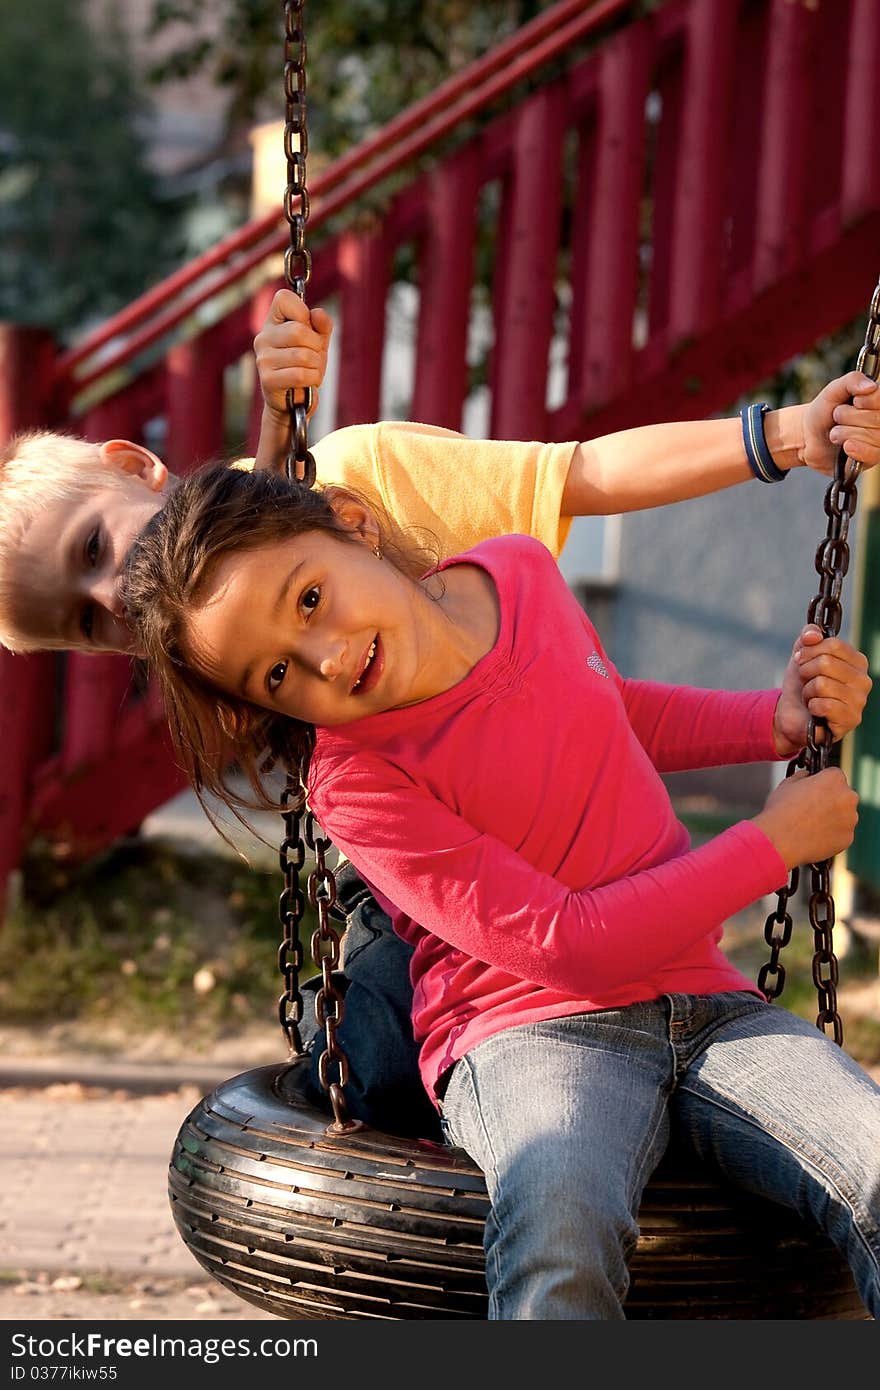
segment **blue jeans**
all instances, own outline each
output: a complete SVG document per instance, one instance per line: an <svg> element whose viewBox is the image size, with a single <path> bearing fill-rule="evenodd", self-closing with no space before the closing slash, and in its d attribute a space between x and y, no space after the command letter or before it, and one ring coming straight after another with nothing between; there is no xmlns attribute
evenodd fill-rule
<svg viewBox="0 0 880 1390"><path fill-rule="evenodd" d="M706 996L666 995L651 1002L505 1029L474 1048L451 1069L443 1100L443 1128L449 1141L465 1149L485 1173L492 1205L484 1236L490 1319L620 1319L628 1285L627 1265L638 1238L637 1216L644 1187L666 1148L670 1134L734 1184L793 1208L823 1229L849 1262L860 1297L875 1318L880 1314L880 1090L863 1069L808 1021L744 992Z"/></svg>

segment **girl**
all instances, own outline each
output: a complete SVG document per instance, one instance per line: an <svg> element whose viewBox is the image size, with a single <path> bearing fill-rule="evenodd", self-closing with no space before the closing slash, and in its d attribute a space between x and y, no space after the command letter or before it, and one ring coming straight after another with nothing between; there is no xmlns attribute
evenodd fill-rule
<svg viewBox="0 0 880 1390"><path fill-rule="evenodd" d="M829 859L853 840L857 800L838 768L783 782L758 814L693 850L658 774L690 767L792 756L805 741L809 709L838 737L858 723L870 685L865 659L844 642L805 632L797 641L780 691L717 692L621 679L544 546L523 536L495 539L431 568L355 496L335 489L313 494L276 478L214 467L186 479L135 545L126 574L126 612L162 684L174 738L197 789L235 800L222 781L231 753L248 773L258 800L276 805L267 778L278 758L301 772L321 827L368 882L412 947L413 1017L424 1086L442 1115L445 1133L483 1168L492 1204L485 1235L490 1317L500 1319L620 1319L641 1193L672 1131L735 1183L788 1205L819 1224L845 1254L866 1307L876 1316L880 1303L880 1087L812 1024L770 1005L719 949L723 920L781 884L792 866ZM217 745L217 712L228 743Z"/></svg>

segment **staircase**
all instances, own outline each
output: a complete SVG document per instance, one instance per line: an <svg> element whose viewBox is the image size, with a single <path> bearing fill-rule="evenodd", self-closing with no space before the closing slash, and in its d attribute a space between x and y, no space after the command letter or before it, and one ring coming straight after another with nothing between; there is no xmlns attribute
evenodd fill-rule
<svg viewBox="0 0 880 1390"><path fill-rule="evenodd" d="M657 420L702 417L723 409L789 359L864 311L877 278L880 237L880 165L873 147L876 73L880 70L880 4L875 0L675 0L651 5L622 0L563 0L311 181L311 303L332 304L340 356L334 427L380 418L389 299L407 267L417 286L417 321L408 417L460 429L474 391L476 337L488 344L481 388L490 435L504 438L578 439ZM151 442L177 472L228 450L232 368L248 356L279 278L287 226L280 212L241 229L64 353L34 330L0 327L0 433L38 425L66 429L96 440L118 436ZM0 679L7 753L0 811L0 886L35 836L78 859L108 845L181 787L154 690L135 691L125 658L1 654ZM238 452L254 452L260 401L251 400Z"/></svg>

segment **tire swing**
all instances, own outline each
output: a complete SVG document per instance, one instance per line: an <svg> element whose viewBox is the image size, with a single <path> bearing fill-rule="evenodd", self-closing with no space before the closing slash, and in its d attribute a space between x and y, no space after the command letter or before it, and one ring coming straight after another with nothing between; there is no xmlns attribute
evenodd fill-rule
<svg viewBox="0 0 880 1390"><path fill-rule="evenodd" d="M241 1074L220 1085L191 1111L179 1132L170 1162L169 1194L177 1230L194 1257L218 1282L250 1304L286 1319L486 1319L487 1303L482 1235L489 1204L483 1174L462 1150L374 1130L346 1114L347 1060L335 1036L345 1005L332 977L339 960L339 937L331 921L337 887L324 855L330 847L302 807L300 780L291 778L284 796L285 837L279 853L285 884L279 903L283 932L278 964L287 986L278 1003L291 1060ZM847 1265L829 1241L786 1209L715 1182L689 1157L669 1151L644 1190L625 1312L628 1319L867 1319ZM304 299L311 259L303 241L307 219L304 0L285 0L286 149L289 176L284 206L292 234L284 265L287 284ZM847 532L855 508L858 465L841 451L825 501L829 532L815 559L822 584L807 617L831 636L841 629L840 594L849 559ZM308 846L316 857L306 890L319 919L310 947L322 979L315 1006L327 1042L318 1071L330 1102L324 1110L306 1095L311 1067L299 1034L304 1005L297 980L304 956L298 935L306 900L299 879ZM813 978L820 998L817 1025L842 1044L842 1025L837 1009L830 862L811 865L810 920L814 930ZM782 992L785 974L779 958L793 930L787 902L799 884L795 868L764 926L770 955L757 984L771 1000ZM316 471L307 443L308 403L293 402L287 472L312 486ZM858 367L876 379L880 365L880 284ZM817 743L815 719L799 763L814 773L828 764L830 740Z"/></svg>

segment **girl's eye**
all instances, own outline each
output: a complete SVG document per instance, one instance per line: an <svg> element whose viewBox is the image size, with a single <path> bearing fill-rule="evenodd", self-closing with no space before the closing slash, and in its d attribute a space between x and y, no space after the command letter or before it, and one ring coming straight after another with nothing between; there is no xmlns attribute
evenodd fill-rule
<svg viewBox="0 0 880 1390"><path fill-rule="evenodd" d="M315 610L320 603L321 593L319 586L312 586L303 593L301 601L303 608L310 612Z"/></svg>
<svg viewBox="0 0 880 1390"><path fill-rule="evenodd" d="M287 669L287 661L278 661L270 670L267 677L267 688L270 694L274 694L283 682Z"/></svg>
<svg viewBox="0 0 880 1390"><path fill-rule="evenodd" d="M85 557L89 566L93 568L96 566L100 552L100 532L98 527L90 534L86 542L85 549Z"/></svg>

